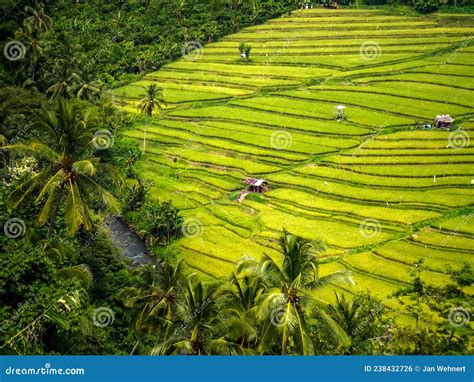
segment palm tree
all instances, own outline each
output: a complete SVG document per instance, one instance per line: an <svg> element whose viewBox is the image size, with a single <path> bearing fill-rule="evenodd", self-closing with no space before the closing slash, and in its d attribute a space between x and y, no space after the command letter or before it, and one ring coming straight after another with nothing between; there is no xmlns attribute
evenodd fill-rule
<svg viewBox="0 0 474 382"><path fill-rule="evenodd" d="M248 352L257 345L258 337L258 329L256 324L257 318L259 300L264 293L266 288L261 278L253 275L249 275L239 278L233 273L228 284L225 285L220 294L223 299L226 311L232 313L230 319L227 323L230 330L228 334L235 342L240 343L242 353Z"/></svg>
<svg viewBox="0 0 474 382"><path fill-rule="evenodd" d="M178 307L178 315L179 321L176 323L174 332L172 336L167 342L167 344L161 344L153 349L153 354L159 354L157 349L168 349L167 352L182 354L202 355L217 354L222 354L227 355L240 353L240 345L225 338L229 330L228 323L232 322L232 312L222 309L219 297L219 284L203 284L196 274L192 274L187 278L187 282L182 291L181 298Z"/></svg>
<svg viewBox="0 0 474 382"><path fill-rule="evenodd" d="M122 289L118 295L125 299L125 306L131 308L138 308L139 312L135 321L135 329L137 333L151 333L157 329L169 328L175 318L180 282L183 278L182 273L182 261L178 261L174 266L167 263L162 263L152 266L146 268L140 272L140 280L143 282L138 286Z"/></svg>
<svg viewBox="0 0 474 382"><path fill-rule="evenodd" d="M51 77L52 85L47 88L46 93L51 93L51 99L64 98L69 98L71 92L73 88L74 83L77 79L78 76L77 73L73 72L71 68L67 63L63 62L57 62L53 68Z"/></svg>
<svg viewBox="0 0 474 382"><path fill-rule="evenodd" d="M43 224L49 220L49 229L48 236L51 235L59 208L63 206L65 222L70 234L75 234L80 227L89 232L92 228L90 213L91 209L104 205L111 211L119 212L119 203L109 190L103 184L119 186L121 181L121 174L112 166L101 162L99 157L94 156L94 126L87 113L83 114L77 107L70 104L65 99L60 99L54 112L44 109L35 124L44 133L41 141L36 139L6 147L8 150L26 153L38 159L41 167L39 173L22 183L9 197L8 202L15 209L27 196L36 194L35 202L43 205L38 218L39 222Z"/></svg>
<svg viewBox="0 0 474 382"><path fill-rule="evenodd" d="M156 106L160 107L160 102L163 102L161 90L154 84L148 86L147 93L146 97L141 100L139 104L139 108L141 112L146 114L146 115L151 117L154 109Z"/></svg>
<svg viewBox="0 0 474 382"><path fill-rule="evenodd" d="M36 80L38 60L42 56L46 45L44 40L43 35L51 30L52 26L52 19L44 13L44 9L41 4L37 3L34 8L30 6L25 6L25 11L32 14L23 21L23 28L21 28L15 33L15 37L20 40L23 41L26 47L26 58L25 62L32 81Z"/></svg>
<svg viewBox="0 0 474 382"><path fill-rule="evenodd" d="M43 5L38 3L37 3L34 8L30 6L26 6L24 11L31 13L31 16L27 17L24 21L24 26L34 32L38 36L47 32L52 29L52 20L49 16L45 14Z"/></svg>
<svg viewBox="0 0 474 382"><path fill-rule="evenodd" d="M98 80L94 80L89 72L86 72L81 75L74 73L72 75L72 80L75 82L72 86L72 92L76 94L77 98L84 99L92 102L96 101L101 91L102 83Z"/></svg>
<svg viewBox="0 0 474 382"><path fill-rule="evenodd" d="M287 354L292 341L296 351L301 354L314 354L314 347L308 332L309 321L316 318L340 343L348 343L348 337L335 321L325 312L326 302L316 298L311 292L330 283L336 282L352 283L351 273L344 271L340 271L324 276L319 276L319 259L317 253L324 249L323 243L315 243L291 234L285 230L279 240L280 247L283 255L283 260L280 265L268 255L264 255L260 261L248 256L243 258L238 262L237 273L247 272L261 278L266 286L267 292L262 296L258 312L258 316L262 323L259 351L263 353L271 352L276 345L274 339L279 338L279 351L283 354Z"/></svg>
<svg viewBox="0 0 474 382"><path fill-rule="evenodd" d="M46 41L43 39L29 27L24 27L26 28L21 28L15 32L15 38L23 42L26 50L25 55L25 63L26 69L30 75L30 80L35 81L38 70L37 69L38 63L40 58L44 55L44 51L46 47Z"/></svg>
<svg viewBox="0 0 474 382"><path fill-rule="evenodd" d="M330 304L327 310L329 314L339 325L346 333L350 334L354 334L357 330L360 325L360 319L359 315L360 309L360 302L354 298L350 300L346 300L345 295L340 296L339 294L335 293L336 301L334 304Z"/></svg>
<svg viewBox="0 0 474 382"><path fill-rule="evenodd" d="M238 308L246 312L250 312L254 310L257 305L260 298L265 291L266 287L263 281L260 277L253 275L246 275L239 279L234 272L231 277L230 284L223 292L222 295L229 297L231 306Z"/></svg>

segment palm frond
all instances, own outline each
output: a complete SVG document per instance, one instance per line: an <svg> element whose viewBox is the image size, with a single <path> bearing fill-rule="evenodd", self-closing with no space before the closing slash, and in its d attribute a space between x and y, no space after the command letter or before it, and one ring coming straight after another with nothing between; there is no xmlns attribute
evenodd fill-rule
<svg viewBox="0 0 474 382"><path fill-rule="evenodd" d="M97 171L97 165L100 160L99 158L89 158L91 159L77 161L73 163L72 169L75 173L83 175L94 176L96 176L95 175Z"/></svg>
<svg viewBox="0 0 474 382"><path fill-rule="evenodd" d="M20 143L8 146L5 146L2 148L10 151L14 153L29 154L39 159L45 159L52 163L54 163L58 161L61 156L47 145L40 142L36 140L32 140L26 143Z"/></svg>
<svg viewBox="0 0 474 382"><path fill-rule="evenodd" d="M310 289L316 289L321 288L329 284L342 284L355 285L352 275L352 272L349 270L341 270L343 271L338 271L318 278L318 279L310 283L306 286Z"/></svg>
<svg viewBox="0 0 474 382"><path fill-rule="evenodd" d="M76 184L69 179L68 189L68 193L65 202L65 221L68 227L69 234L75 234L78 230L82 223L86 231L90 231L91 227L91 224L86 215L84 209L85 209L80 193Z"/></svg>
<svg viewBox="0 0 474 382"><path fill-rule="evenodd" d="M58 277L64 279L70 279L75 278L79 280L82 284L84 288L89 288L93 281L93 277L92 272L89 267L85 264L80 264L80 265L63 268L58 271L57 274Z"/></svg>
<svg viewBox="0 0 474 382"><path fill-rule="evenodd" d="M324 329L329 336L340 346L349 346L351 342L350 338L347 333L343 330L335 320L328 315L325 311L320 309L313 310L313 317L315 317L321 325L322 329Z"/></svg>

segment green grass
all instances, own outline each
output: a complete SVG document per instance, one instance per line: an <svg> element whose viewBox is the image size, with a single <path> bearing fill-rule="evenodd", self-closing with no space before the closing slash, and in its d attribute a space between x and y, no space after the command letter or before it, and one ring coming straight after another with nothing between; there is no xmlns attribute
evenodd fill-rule
<svg viewBox="0 0 474 382"><path fill-rule="evenodd" d="M407 241L398 241L377 249L376 251L378 255L409 265L413 265L419 258L423 258L425 261L424 266L432 270L445 273L448 265L454 268L460 267L463 262L468 262L472 261L472 255L456 252L427 248L422 245L417 245Z"/></svg>
<svg viewBox="0 0 474 382"><path fill-rule="evenodd" d="M360 172L366 174L402 177L430 177L433 181L434 176L439 177L452 176L450 175L459 176L467 176L472 179L474 176L474 169L472 164L458 164L455 163L451 164L435 164L425 165L419 164L401 165L397 164L380 166L372 165L367 166L359 165L352 166L342 165L339 167L349 170Z"/></svg>
<svg viewBox="0 0 474 382"><path fill-rule="evenodd" d="M227 120L231 119L245 122L254 123L281 128L294 129L323 134L327 134L353 136L363 135L373 132L370 129L337 122L333 121L329 122L325 122L314 119L300 118L278 114L274 114L236 107L220 106L214 106L198 109L191 109L174 111L169 114L175 116L191 118L210 118Z"/></svg>
<svg viewBox="0 0 474 382"><path fill-rule="evenodd" d="M438 232L430 228L428 228L417 234L416 241L417 242L443 248L452 248L467 251L474 255L474 238L470 238L456 234L449 234Z"/></svg>
<svg viewBox="0 0 474 382"><path fill-rule="evenodd" d="M424 72L424 69L419 69L419 72L412 72L390 76L376 77L366 77L352 81L358 83L381 84L388 89L394 88L398 89L402 88L415 90L419 89L421 93L426 93L425 98L428 94L430 99L436 99L441 92L444 94L449 94L454 101L457 101L459 88L474 90L474 80L470 77L459 76L459 75L454 76L449 74L437 73L428 74ZM446 85L446 87L436 89L435 85L432 84ZM432 90L437 90L436 92L432 92ZM414 94L418 96L418 92ZM461 101L465 101L463 98Z"/></svg>
<svg viewBox="0 0 474 382"><path fill-rule="evenodd" d="M285 173L277 173L269 176L268 179L274 182L289 185L304 187L310 191L323 193L334 198L348 198L361 201L385 203L395 208L400 204L413 203L426 204L426 206L441 206L458 207L468 205L472 203L472 191L468 190L459 190L455 187L451 188L444 188L442 193L437 190L418 190L414 191L406 190L389 190L375 187L374 185L361 187L346 183L342 184L320 179L308 178Z"/></svg>
<svg viewBox="0 0 474 382"><path fill-rule="evenodd" d="M418 188L428 188L436 186L458 185L468 185L470 182L470 176L451 176L437 177L435 185L431 174L424 178L416 177L390 177L385 174L377 175L368 175L355 172L350 169L342 169L338 167L329 166L325 166L310 164L294 169L295 172L304 176L313 176L318 178L327 180L329 182L333 181L341 183L353 183L368 186L381 186L396 189L400 187L415 189Z"/></svg>
<svg viewBox="0 0 474 382"><path fill-rule="evenodd" d="M232 102L232 104L247 106L255 109L273 111L288 114L324 119L333 120L335 115L335 105L321 102L297 100L285 97L272 97L261 97L242 100ZM368 124L371 126L380 126L403 125L413 123L413 119L393 115L381 112L368 111L357 107L352 107L346 110L345 115L346 121L351 124L353 123L360 124Z"/></svg>
<svg viewBox="0 0 474 382"><path fill-rule="evenodd" d="M177 61L167 66L168 69L189 70L194 72L199 71L211 73L234 75L267 76L274 78L293 79L302 79L314 77L325 77L336 72L332 69L303 67L296 67L272 65L263 66L253 65L242 65L238 63L232 65L220 63L201 62L201 60L191 61L181 60L183 61Z"/></svg>
<svg viewBox="0 0 474 382"><path fill-rule="evenodd" d="M434 212L420 210L398 209L394 206L390 207L382 207L359 204L354 200L346 202L333 199L330 202L320 194L325 191L323 187L320 192L315 192L311 193L281 188L268 192L269 197L275 198L279 200L294 200L298 205L303 206L309 209L318 209L332 212L334 214L343 213L347 213L361 219L372 217L381 220L385 220L401 224L412 224L421 220L430 219L440 215ZM390 206L390 201L384 201L383 203Z"/></svg>
<svg viewBox="0 0 474 382"><path fill-rule="evenodd" d="M221 99L232 96L231 94L197 91L191 91L188 89L165 89L162 94L165 101L171 103L175 103L196 101L216 99ZM137 100L146 96L146 88L142 86L129 85L117 88L109 92L120 99L125 93L127 98L132 98Z"/></svg>
<svg viewBox="0 0 474 382"><path fill-rule="evenodd" d="M455 234L457 233L474 235L474 214L472 211L468 214L462 215L442 222L438 224L439 229L448 230Z"/></svg>
<svg viewBox="0 0 474 382"><path fill-rule="evenodd" d="M359 37L365 37L375 39L380 36L393 36L400 35L412 37L423 36L435 36L439 34L450 36L465 36L472 32L472 28L455 27L449 28L431 28L427 28L401 29L361 30L341 30L340 28L333 30L310 30L306 29L302 31L291 31L287 32L283 31L257 32L243 32L237 33L225 38L225 40L240 41L246 41L251 42L255 40L272 39L280 39L284 41L287 39L299 39L297 40L316 38L339 38L344 37L348 38Z"/></svg>
<svg viewBox="0 0 474 382"><path fill-rule="evenodd" d="M331 90L314 87L310 90L284 92L283 94L297 98L318 100L350 105L363 106L372 109L410 117L425 119L432 121L436 115L440 113L441 109L443 114L465 114L472 110L468 107L442 103L441 100L436 102L417 99L415 94L411 98L402 98L392 95L381 94L376 92L372 92L367 87L341 86L331 88Z"/></svg>
<svg viewBox="0 0 474 382"><path fill-rule="evenodd" d="M388 260L379 256L369 253L363 253L355 255L346 256L344 261L353 267L360 271L369 273L383 278L389 280L393 280L401 282L405 282L410 276L409 271L415 269L414 265L407 265L399 262ZM449 280L449 276L441 273L425 270L421 275L422 280L431 284L439 286L445 285ZM378 266L374 268L373 264L377 264Z"/></svg>
<svg viewBox="0 0 474 382"><path fill-rule="evenodd" d="M234 86L270 87L275 86L285 86L298 84L300 80L295 80L275 79L269 76L250 77L246 77L234 75L230 76L226 75L213 74L211 78L208 73L203 71L173 71L168 69L148 74L146 78L158 81L164 81L168 82L175 81L177 82L182 81L190 81L200 83L226 84Z"/></svg>

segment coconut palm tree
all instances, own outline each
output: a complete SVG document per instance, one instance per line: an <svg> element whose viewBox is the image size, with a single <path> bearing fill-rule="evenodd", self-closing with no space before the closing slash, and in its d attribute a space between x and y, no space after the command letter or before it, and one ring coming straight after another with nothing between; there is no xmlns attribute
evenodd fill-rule
<svg viewBox="0 0 474 382"><path fill-rule="evenodd" d="M231 341L226 336L229 331L229 325L234 313L223 308L219 296L219 284L203 284L196 274L192 274L187 278L186 283L182 290L177 312L179 319L174 327L174 331L171 337L166 344L160 344L153 350L152 354L159 354L157 350L167 349L167 353L200 355L219 354L228 355L241 353L241 348L239 344Z"/></svg>
<svg viewBox="0 0 474 382"><path fill-rule="evenodd" d="M147 91L147 95L140 102L138 106L141 112L146 114L146 115L151 117L154 109L156 106L160 107L160 102L163 102L161 90L154 84L148 86Z"/></svg>
<svg viewBox="0 0 474 382"><path fill-rule="evenodd" d="M262 296L258 312L258 316L262 324L260 338L259 351L263 353L270 353L276 349L283 354L287 354L291 343L299 354L313 354L314 350L312 342L308 332L308 325L311 320L317 320L341 343L349 343L349 338L334 320L325 312L325 308L328 304L315 296L313 291L330 283L353 283L350 272L341 271L323 276L319 276L319 258L317 254L324 249L324 244L316 243L291 234L285 230L279 240L279 244L283 255L283 261L279 264L269 256L265 254L260 261L248 256L241 259L238 264L237 273L249 273L261 278L267 289L266 293ZM279 338L279 344L274 343L275 338Z"/></svg>
<svg viewBox="0 0 474 382"><path fill-rule="evenodd" d="M100 94L102 85L101 81L97 80L94 80L89 72L83 72L82 75L75 73L72 74L72 80L75 82L72 86L72 91L78 98L87 100L93 102L97 100Z"/></svg>
<svg viewBox="0 0 474 382"><path fill-rule="evenodd" d="M26 49L24 59L25 67L26 71L30 74L30 79L35 82L38 72L37 67L40 59L44 54L46 46L46 40L42 39L41 35L39 35L33 31L30 27L24 27L26 28L21 28L15 32L15 38L23 43Z"/></svg>
<svg viewBox="0 0 474 382"><path fill-rule="evenodd" d="M83 113L64 99L60 99L54 111L43 110L35 124L43 133L41 140L36 139L5 147L11 151L25 153L39 159L40 171L35 175L23 182L9 197L8 202L14 209L29 195L36 195L35 202L42 205L38 220L43 224L49 221L49 229L48 236L51 236L58 210L62 207L66 225L70 234L75 234L80 227L89 232L92 228L90 214L91 210L105 206L111 211L118 212L119 208L119 202L108 189L111 184L117 186L121 185L121 175L113 166L101 162L100 158L95 156L94 124L88 114Z"/></svg>
<svg viewBox="0 0 474 382"><path fill-rule="evenodd" d="M45 33L52 29L52 20L49 16L45 14L43 5L39 3L36 3L35 7L27 6L25 7L25 11L32 14L25 19L23 23L25 27L33 31L36 35L40 35Z"/></svg>
<svg viewBox="0 0 474 382"><path fill-rule="evenodd" d="M349 334L353 334L357 329L360 324L361 320L359 316L360 308L360 302L354 298L350 300L346 300L344 293L341 297L338 293L335 293L336 300L334 304L330 304L327 310L330 316L343 328L345 332Z"/></svg>
<svg viewBox="0 0 474 382"><path fill-rule="evenodd" d="M256 324L257 318L259 300L264 293L266 288L262 280L258 277L253 275L249 275L239 278L233 273L228 283L222 289L220 295L223 300L226 311L233 313L227 322L229 329L228 335L236 342L240 343L242 352L244 353L254 348L258 340L258 328Z"/></svg>
<svg viewBox="0 0 474 382"><path fill-rule="evenodd" d="M175 318L180 282L183 278L182 273L182 261L178 261L174 266L167 263L162 263L148 267L140 272L140 280L143 282L137 286L123 289L119 294L125 301L125 306L132 308L138 308L139 312L135 321L135 329L137 333L151 333L156 330L165 328L170 326Z"/></svg>
<svg viewBox="0 0 474 382"><path fill-rule="evenodd" d="M69 98L73 88L74 84L78 77L77 73L73 72L71 68L67 63L63 62L57 62L54 66L51 75L51 79L52 85L47 88L46 93L51 93L51 99L64 98Z"/></svg>

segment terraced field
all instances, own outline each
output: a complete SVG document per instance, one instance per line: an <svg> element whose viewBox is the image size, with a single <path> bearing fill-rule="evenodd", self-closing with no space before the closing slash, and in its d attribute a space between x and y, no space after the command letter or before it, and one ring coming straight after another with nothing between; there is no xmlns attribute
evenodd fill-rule
<svg viewBox="0 0 474 382"><path fill-rule="evenodd" d="M474 128L474 24L468 15L440 14L428 17L388 16L373 10L315 10L300 11L242 31L205 46L203 51L172 63L134 83L112 91L130 112L136 112L136 103L145 93L145 86L156 82L163 90L167 108L146 125L140 123L124 134L142 143L146 126L146 157L142 164L143 176L153 182L152 195L160 199L170 199L182 209L187 219L187 236L180 241L188 266L211 278L227 277L239 257L249 254L257 257L264 253L278 257L275 240L283 228L310 239L323 239L328 245L322 272L346 267L354 272L356 287L345 289L349 293L367 290L383 299L407 282L410 270L418 257L425 257L427 269L423 276L429 283L443 285L449 280L445 265L457 266L474 260L474 150L472 136ZM247 177L266 178L271 189L263 195L250 195L241 202L235 200ZM456 119L452 131L422 128L423 124L432 123L437 114L449 114ZM242 63L237 50L240 41L252 44L251 62ZM345 105L346 121L335 121L335 107L339 104ZM385 302L396 310L400 308L392 299Z"/></svg>

